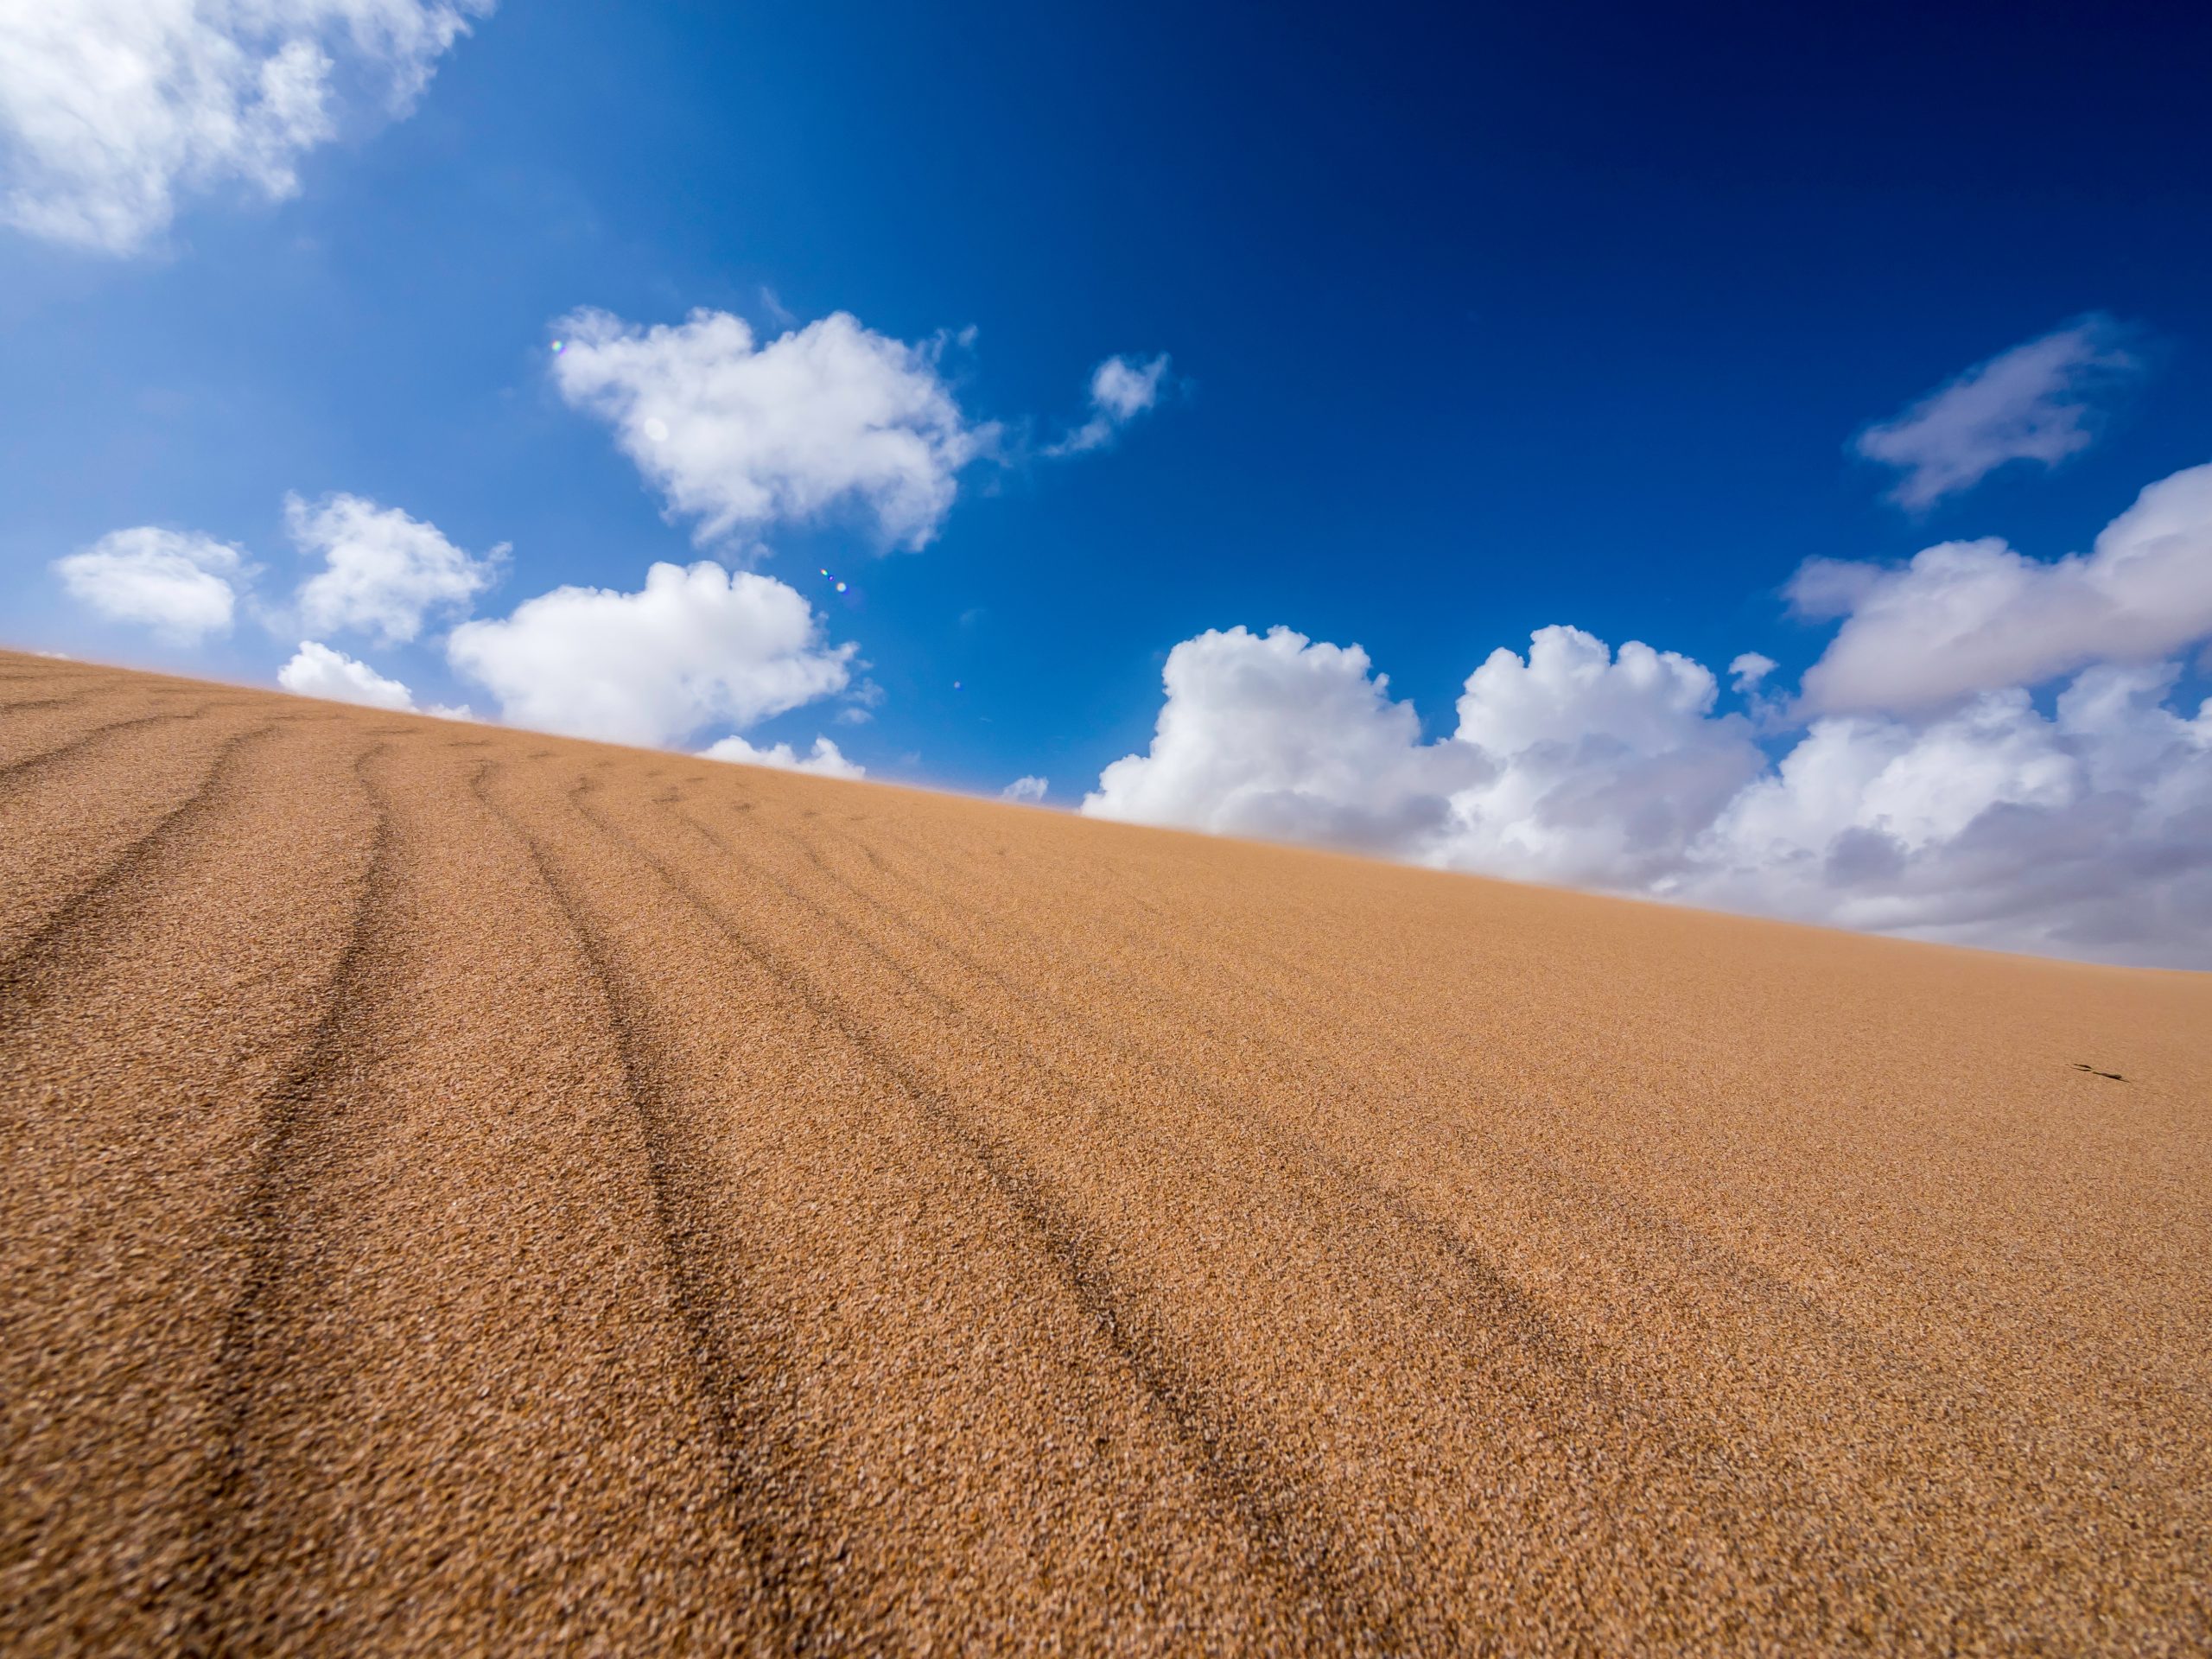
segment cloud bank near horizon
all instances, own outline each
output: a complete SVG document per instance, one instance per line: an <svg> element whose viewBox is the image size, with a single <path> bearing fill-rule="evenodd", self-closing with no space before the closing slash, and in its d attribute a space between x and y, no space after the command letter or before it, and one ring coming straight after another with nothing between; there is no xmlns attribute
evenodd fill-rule
<svg viewBox="0 0 2212 1659"><path fill-rule="evenodd" d="M1786 714L1758 690L1774 664L1750 652L1731 664L1738 691L1796 735L1770 760L1749 714L1719 709L1719 682L1702 664L1630 640L1618 650L1570 626L1538 629L1524 655L1500 647L1467 677L1452 732L1432 741L1361 649L1313 640L1287 628L1208 630L1173 648L1152 745L1108 766L1081 808L1089 816L1350 848L1413 862L1965 944L2170 965L2212 967L2212 700L2190 714L2170 706L2184 667L2172 654L2212 633L2212 466L2154 483L2102 533L2092 555L2044 565L1987 543L1931 550L1899 570L1871 564L1818 571L1807 580L1843 623Z"/></svg>
<svg viewBox="0 0 2212 1659"><path fill-rule="evenodd" d="M1107 766L1080 809L1090 816L1352 849L1414 862L1948 941L2171 965L2212 966L2212 705L2175 707L2187 651L2212 634L2212 465L2158 480L2104 529L2089 553L2038 562L1994 541L1937 544L1899 566L1832 561L1802 569L1789 590L1799 610L1840 624L1793 697L1774 688L1774 660L1747 651L1727 665L1738 709L1724 709L1721 676L1687 656L1561 625L1537 630L1524 652L1497 648L1466 677L1450 732L1432 740L1364 652L1278 628L1207 630L1172 650L1151 745ZM638 591L563 585L520 602L507 615L458 621L442 643L454 674L485 687L507 723L606 741L677 747L721 725L709 756L842 778L866 773L830 741L754 743L744 732L781 714L852 691L857 645L833 643L805 597L775 578L705 561L652 565ZM211 537L149 525L115 532L54 563L64 587L97 613L185 645L230 631L240 608L277 628L302 616L386 642L416 637L437 612L465 613L502 555L469 556L431 524L360 497L286 501L287 526L312 567L284 606L257 601L247 554ZM404 683L310 637L276 675L285 690L406 711L419 707ZM1006 798L1039 800L1045 780L1024 776Z"/></svg>
<svg viewBox="0 0 2212 1659"><path fill-rule="evenodd" d="M1173 646L1151 743L1105 766L1080 807L1086 815L1353 849L1419 863L1975 944L2212 967L2212 705L2177 707L2189 651L2212 635L2212 465L2153 482L2080 554L2038 560L1994 537L1936 543L1900 564L1827 559L1803 564L1784 589L1794 611L1836 630L1791 691L1772 657L1741 651L1721 674L1684 654L1560 624L1491 652L1465 679L1451 730L1432 737L1363 651L1281 627L1209 629ZM585 738L698 751L714 758L851 779L866 773L832 741L754 741L763 722L832 698L861 718L875 692L858 653L794 586L743 566L771 528L848 515L883 549L924 547L944 525L967 465L995 453L1000 428L969 418L940 370L943 340L910 345L836 313L762 344L741 318L698 309L680 324L641 327L601 312L572 312L550 372L563 398L604 420L666 511L724 556L651 563L638 587L559 584L487 617L473 613L508 571L508 546L472 554L429 521L362 496L284 497L284 527L304 563L286 594L261 596L266 569L230 542L156 524L117 531L53 563L61 586L95 613L183 647L231 633L241 612L297 649L276 674L284 689L404 711L419 708L408 684L331 641L432 648L510 724ZM1981 365L1885 428L1887 458L1942 496L2014 458L2056 461L2088 442L2087 388L2123 369L2118 327L2094 318ZM1091 375L1091 419L1047 454L1104 448L1171 385L1166 359L1107 358ZM1050 785L1024 774L1003 798L1041 802Z"/></svg>

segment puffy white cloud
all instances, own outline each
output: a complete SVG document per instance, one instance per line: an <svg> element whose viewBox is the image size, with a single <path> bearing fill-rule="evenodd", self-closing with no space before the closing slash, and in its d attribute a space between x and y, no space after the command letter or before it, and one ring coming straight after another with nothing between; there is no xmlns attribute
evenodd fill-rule
<svg viewBox="0 0 2212 1659"><path fill-rule="evenodd" d="M1281 626L1260 638L1239 627L1182 642L1168 656L1166 696L1151 751L1110 764L1082 810L1097 816L1351 847L1430 862L1560 881L1630 884L1674 868L1688 843L1762 763L1741 716L1708 717L1718 689L1710 671L1687 658L1630 642L1616 657L1602 641L1572 627L1539 630L1525 658L1501 647L1467 679L1455 735L1424 743L1413 705L1393 701L1362 650L1315 642Z"/></svg>
<svg viewBox="0 0 2212 1659"><path fill-rule="evenodd" d="M1715 713L1713 675L1689 659L1630 644L1616 654L1580 630L1541 629L1525 658L1500 650L1469 677L1453 735L1423 743L1411 706L1392 702L1363 655L1276 629L1262 639L1239 628L1188 639L1169 655L1166 701L1150 752L1113 762L1082 809L1096 816L1344 845L1439 867L1531 878L1962 943L2155 963L2212 967L2212 702L2189 717L2167 706L2180 670L2173 664L2090 666L2063 689L2049 717L2018 688L1987 692L1933 719L1821 717L1770 765L1739 715Z"/></svg>
<svg viewBox="0 0 2212 1659"><path fill-rule="evenodd" d="M362 498L338 493L311 505L291 494L284 499L288 531L303 554L321 559L322 568L302 582L292 607L271 607L254 601L255 613L274 631L298 623L320 634L346 628L373 635L386 646L416 639L431 613L462 611L493 580L505 545L480 559L454 546L434 526ZM55 561L54 569L71 594L106 615L152 626L165 638L184 645L229 630L257 568L249 564L239 549L199 533L144 526L111 533L92 546Z"/></svg>
<svg viewBox="0 0 2212 1659"><path fill-rule="evenodd" d="M1990 692L1931 721L1841 716L1819 719L1776 768L1732 800L1662 893L1697 902L1954 942L2161 965L2212 967L2212 702L2187 719L2166 705L2179 669L2157 664L2093 666L2072 679L2046 718L2022 689Z"/></svg>
<svg viewBox="0 0 2212 1659"><path fill-rule="evenodd" d="M1148 753L1125 757L1107 766L1082 810L1095 816L1283 839L1308 840L1408 854L1422 849L1449 820L1451 794L1489 772L1484 759L1467 745L1422 745L1413 706L1391 701L1362 649L1314 642L1284 626L1258 637L1240 626L1203 633L1173 648L1164 670L1166 696Z"/></svg>
<svg viewBox="0 0 2212 1659"><path fill-rule="evenodd" d="M1901 471L1891 499L1908 509L1924 509L1946 496L1969 488L1999 467L2024 459L2052 467L2094 442L2094 397L2141 367L2139 358L2127 348L2128 331L2103 315L2092 315L2046 335L2018 346L1969 370L1891 420L1869 427L1855 441L1859 454Z"/></svg>
<svg viewBox="0 0 2212 1659"><path fill-rule="evenodd" d="M130 252L167 229L181 194L238 182L274 200L296 193L300 157L334 135L341 111L364 105L396 118L410 111L442 55L493 0L12 0L0 7L0 220L45 238L119 253Z"/></svg>
<svg viewBox="0 0 2212 1659"><path fill-rule="evenodd" d="M780 581L702 561L688 567L657 562L639 593L565 586L523 602L509 618L465 622L449 635L447 654L455 671L490 688L507 721L527 727L620 742L669 747L713 722L744 727L844 688L855 645L828 646L806 600Z"/></svg>
<svg viewBox="0 0 2212 1659"><path fill-rule="evenodd" d="M1444 831L1426 851L1431 861L1541 880L1640 887L1678 866L1689 842L1764 763L1746 721L1738 715L1713 715L1719 687L1711 671L1688 658L1630 641L1614 656L1605 643L1579 629L1553 626L1535 632L1526 659L1502 647L1470 677L1458 706L1459 722L1451 744L1476 750L1488 763L1489 775L1455 791Z"/></svg>
<svg viewBox="0 0 2212 1659"><path fill-rule="evenodd" d="M284 502L288 531L302 554L321 557L325 568L302 583L296 596L301 619L318 632L347 628L374 635L386 646L414 639L431 610L465 611L475 595L491 584L505 545L480 560L452 544L435 526L359 497L338 493L312 505L290 494Z"/></svg>
<svg viewBox="0 0 2212 1659"><path fill-rule="evenodd" d="M1093 372L1088 392L1092 412L1088 420L1046 452L1054 455L1071 454L1100 448L1109 442L1120 429L1158 404L1171 359L1164 353L1140 365L1118 354L1101 362Z"/></svg>
<svg viewBox="0 0 2212 1659"><path fill-rule="evenodd" d="M583 309L563 320L552 365L555 384L566 401L608 422L620 447L677 515L696 518L701 543L781 520L810 519L837 507L858 507L873 519L887 543L918 548L932 538L954 501L958 472L995 444L996 427L969 425L939 371L939 342L909 344L870 331L849 315L838 312L760 346L749 325L729 313L696 309L683 324L639 328L601 310Z"/></svg>
<svg viewBox="0 0 2212 1659"><path fill-rule="evenodd" d="M353 703L398 711L414 711L416 704L408 686L381 675L365 664L317 641L302 641L294 657L280 669L277 677L280 687L296 695Z"/></svg>
<svg viewBox="0 0 2212 1659"><path fill-rule="evenodd" d="M53 567L70 594L107 618L147 626L167 641L188 645L232 628L239 587L251 573L239 549L202 534L143 525L111 532L89 547L56 560Z"/></svg>
<svg viewBox="0 0 2212 1659"><path fill-rule="evenodd" d="M765 748L754 747L741 735L722 738L701 753L707 758L836 778L856 779L865 777L865 767L843 757L836 743L825 736L817 735L809 753L801 757L789 742L779 742Z"/></svg>
<svg viewBox="0 0 2212 1659"><path fill-rule="evenodd" d="M1994 538L1944 543L1924 550L1901 569L1834 561L1814 561L1800 570L1790 590L1798 608L1810 614L1844 615L1843 627L1803 679L1803 702L1810 713L1912 711L1935 708L1973 692L2037 683L2094 662L2144 662L2159 659L2212 632L2212 465L2181 472L2151 486L2098 536L2092 554L2041 563Z"/></svg>
<svg viewBox="0 0 2212 1659"><path fill-rule="evenodd" d="M1049 788L1049 780L1042 776L1026 775L1013 781L1001 791L1001 798L1007 801L1033 804L1043 800Z"/></svg>

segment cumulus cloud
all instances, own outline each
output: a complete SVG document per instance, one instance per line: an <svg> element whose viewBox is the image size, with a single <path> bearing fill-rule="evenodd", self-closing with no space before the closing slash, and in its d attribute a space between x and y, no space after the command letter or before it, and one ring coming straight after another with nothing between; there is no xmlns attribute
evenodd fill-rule
<svg viewBox="0 0 2212 1659"><path fill-rule="evenodd" d="M111 532L89 547L56 560L53 568L71 595L110 620L144 626L168 642L187 646L231 630L239 588L251 573L239 549L202 534L143 525Z"/></svg>
<svg viewBox="0 0 2212 1659"><path fill-rule="evenodd" d="M295 655L279 671L277 679L282 689L300 696L349 702L397 711L414 711L416 705L407 685L381 675L366 664L317 641L302 641Z"/></svg>
<svg viewBox="0 0 2212 1659"><path fill-rule="evenodd" d="M349 629L373 635L386 646L413 640L433 610L461 612L493 582L504 544L480 560L454 546L435 526L355 495L338 493L311 505L295 494L286 497L285 508L288 531L302 553L322 559L325 568L302 584L296 598L301 618L309 628L321 632Z"/></svg>
<svg viewBox="0 0 2212 1659"><path fill-rule="evenodd" d="M2034 461L2050 467L2089 446L2095 437L2096 398L2142 367L2139 355L2129 348L2129 330L2099 313L2011 349L1969 370L1892 419L1867 428L1855 441L1858 454L1901 472L1890 499L1910 510L1920 510L1976 484L1993 470L2015 461Z"/></svg>
<svg viewBox="0 0 2212 1659"><path fill-rule="evenodd" d="M1102 361L1092 373L1089 391L1091 416L1046 453L1057 456L1080 453L1105 446L1127 424L1157 404L1166 378L1171 359L1164 353L1140 365L1118 354Z"/></svg>
<svg viewBox="0 0 2212 1659"><path fill-rule="evenodd" d="M1026 775L1013 781L1001 791L1001 798L1012 802L1034 804L1043 800L1049 788L1049 780L1042 776Z"/></svg>
<svg viewBox="0 0 2212 1659"><path fill-rule="evenodd" d="M2212 968L2212 701L2188 718L2168 706L2177 664L2096 665L2073 677L2046 718L2023 689L1989 692L1931 721L1847 716L1819 719L1776 768L1732 801L1679 874L1656 891L1701 903L1956 942L2158 965Z"/></svg>
<svg viewBox="0 0 2212 1659"><path fill-rule="evenodd" d="M1165 669L1166 699L1148 754L1128 756L1108 766L1082 809L1096 816L1239 834L1415 853L1441 830L1450 814L1450 795L1489 772L1488 763L1469 746L1422 745L1413 706L1392 701L1362 649L1313 642L1284 626L1259 637L1239 626L1186 639L1171 650Z"/></svg>
<svg viewBox="0 0 2212 1659"><path fill-rule="evenodd" d="M765 748L753 746L741 735L732 735L720 740L701 752L706 758L854 780L865 777L865 767L843 757L836 743L824 736L817 735L809 753L800 756L789 742L779 742Z"/></svg>
<svg viewBox="0 0 2212 1659"><path fill-rule="evenodd" d="M413 640L433 613L461 613L493 581L505 544L480 559L453 545L432 525L359 497L338 493L311 505L293 494L285 499L287 529L302 554L320 560L322 568L302 582L289 608L252 602L255 613L275 632L298 624L317 634L351 630L372 635L386 646ZM110 533L92 546L55 561L54 568L71 594L110 618L146 625L173 642L188 645L228 630L258 568L249 564L239 549L202 534L144 526Z"/></svg>
<svg viewBox="0 0 2212 1659"><path fill-rule="evenodd" d="M2026 557L1997 538L1944 543L1924 550L1903 568L1816 560L1802 568L1790 588L1792 601L1806 614L1844 617L1842 628L1802 681L1808 712L1908 712L1935 708L1974 692L2043 682L2094 662L2154 662L2212 632L2212 465L2185 470L2151 486L2097 537L2092 553L2045 563Z"/></svg>
<svg viewBox="0 0 2212 1659"><path fill-rule="evenodd" d="M394 119L410 111L444 53L493 0L22 0L0 7L0 220L39 237L121 255L138 249L168 227L181 196L237 183L274 200L296 194L300 158L335 135L342 114L360 107Z"/></svg>
<svg viewBox="0 0 2212 1659"><path fill-rule="evenodd" d="M553 380L564 400L608 422L622 450L664 498L670 515L694 518L701 543L781 521L811 519L837 508L857 510L870 518L887 543L918 549L933 538L955 499L959 471L995 444L996 427L969 424L939 370L940 342L910 344L872 332L849 314L837 313L760 346L746 321L728 313L695 309L683 323L641 328L600 310L582 309L564 319L553 360Z"/></svg>
<svg viewBox="0 0 2212 1659"><path fill-rule="evenodd" d="M1466 680L1453 732L1430 741L1359 649L1313 642L1287 629L1209 631L1169 653L1162 709L1150 748L1109 765L1082 810L1097 816L1348 847L1433 866L1559 882L1948 941L2158 964L2212 968L2212 700L2190 713L2173 705L2183 670L2134 632L2098 634L2100 660L2046 651L1988 658L1935 702L1896 697L1878 711L1817 713L1770 762L1742 715L1718 712L1715 677L1694 660L1630 642L1617 652L1581 630L1552 626L1535 632L1526 654L1497 651ZM2106 533L2112 546L2183 558L2164 538L2199 523L2194 477L2183 491L2155 486ZM1947 652L1900 644L1889 664L1893 691ZM1753 693L1774 665L1748 652L1730 665L1739 690ZM1838 602L1873 606L1882 589L1845 583ZM2167 651L2212 630L2175 624L2164 636ZM2048 704L2033 690L2063 679Z"/></svg>
<svg viewBox="0 0 2212 1659"><path fill-rule="evenodd" d="M1466 680L1453 735L1424 743L1413 705L1394 701L1363 651L1313 641L1283 626L1258 637L1240 627L1187 639L1169 653L1166 698L1150 752L1110 764L1082 809L1097 816L1363 849L1429 862L1549 880L1631 884L1674 867L1688 842L1762 763L1740 715L1710 716L1718 686L1710 672L1688 658L1630 641L1616 656L1604 642L1570 626L1539 630L1525 658L1501 647Z"/></svg>
<svg viewBox="0 0 2212 1659"><path fill-rule="evenodd" d="M688 567L656 563L639 593L565 586L525 601L505 619L464 622L448 636L448 656L456 671L488 687L507 721L530 728L620 742L671 747L711 723L744 727L845 688L855 645L829 645L805 599L780 581L702 561Z"/></svg>
<svg viewBox="0 0 2212 1659"><path fill-rule="evenodd" d="M1685 657L1630 640L1615 656L1602 640L1573 627L1551 626L1535 632L1526 659L1501 647L1465 682L1453 744L1475 749L1492 765L1492 775L1455 793L1439 847L1444 862L1548 880L1641 887L1674 870L1705 824L1764 764L1748 722L1738 715L1713 715L1719 685L1708 669Z"/></svg>

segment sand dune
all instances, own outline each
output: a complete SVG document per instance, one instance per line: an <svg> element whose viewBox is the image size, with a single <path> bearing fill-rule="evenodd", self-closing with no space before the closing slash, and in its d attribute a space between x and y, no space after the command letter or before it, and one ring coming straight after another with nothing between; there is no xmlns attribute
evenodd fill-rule
<svg viewBox="0 0 2212 1659"><path fill-rule="evenodd" d="M12 1653L1458 1652L1550 1649L2204 1651L2212 1630L2212 979L1978 955L1580 896L0 654L0 1647Z"/></svg>

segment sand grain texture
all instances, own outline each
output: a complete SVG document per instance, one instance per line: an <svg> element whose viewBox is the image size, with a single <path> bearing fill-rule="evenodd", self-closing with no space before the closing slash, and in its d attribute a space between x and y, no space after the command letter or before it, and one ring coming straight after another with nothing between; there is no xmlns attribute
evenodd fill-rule
<svg viewBox="0 0 2212 1659"><path fill-rule="evenodd" d="M0 1648L10 1653L1980 1651L2183 1653L2212 1649L2212 979L2007 958L1654 907L0 653Z"/></svg>

